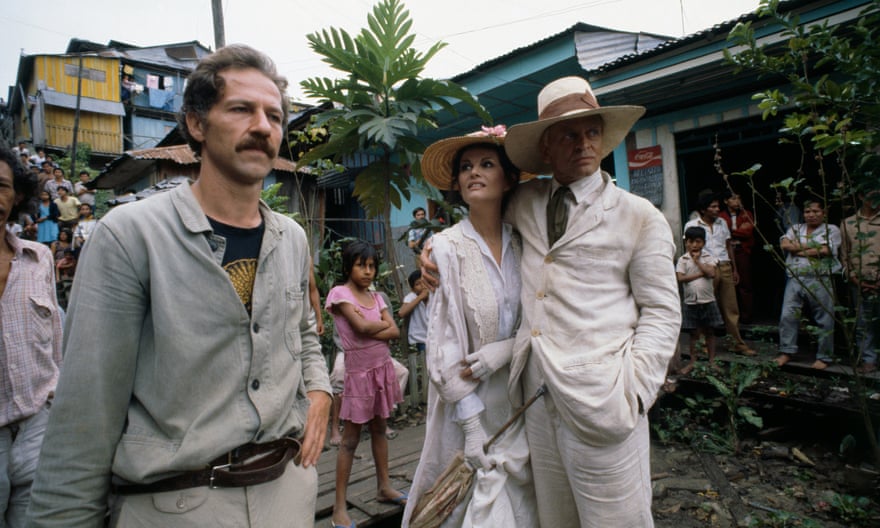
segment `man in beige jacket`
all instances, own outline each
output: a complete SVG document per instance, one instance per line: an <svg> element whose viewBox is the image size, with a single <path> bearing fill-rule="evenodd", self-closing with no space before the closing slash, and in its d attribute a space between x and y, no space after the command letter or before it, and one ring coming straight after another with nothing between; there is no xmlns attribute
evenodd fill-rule
<svg viewBox="0 0 880 528"><path fill-rule="evenodd" d="M574 76L551 81L538 95L539 120L511 127L504 146L512 161L523 171L554 176L521 184L505 214L522 236L523 315L511 368L510 396L516 406L546 383L548 394L526 412L526 423L541 526L652 527L648 413L661 386L679 334L681 314L673 261L675 248L671 229L663 215L648 201L617 188L599 164L621 142L645 109L638 106L599 107L587 81Z"/></svg>

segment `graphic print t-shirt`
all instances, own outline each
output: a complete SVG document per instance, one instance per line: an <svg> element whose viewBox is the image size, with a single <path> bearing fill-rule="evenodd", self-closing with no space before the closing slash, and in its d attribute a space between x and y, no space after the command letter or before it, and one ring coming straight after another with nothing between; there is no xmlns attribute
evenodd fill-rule
<svg viewBox="0 0 880 528"><path fill-rule="evenodd" d="M227 225L208 218L215 235L223 237L226 241L225 251L222 262L222 266L227 273L237 294L249 314L251 314L253 288L262 239L265 228L264 221L256 228L241 228Z"/></svg>

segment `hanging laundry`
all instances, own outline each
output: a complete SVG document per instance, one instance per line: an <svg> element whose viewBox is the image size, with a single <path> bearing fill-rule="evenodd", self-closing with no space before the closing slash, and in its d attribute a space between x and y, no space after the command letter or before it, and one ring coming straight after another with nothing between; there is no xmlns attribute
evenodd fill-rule
<svg viewBox="0 0 880 528"><path fill-rule="evenodd" d="M146 86L151 89L159 89L159 76L150 74L147 74L146 79Z"/></svg>
<svg viewBox="0 0 880 528"><path fill-rule="evenodd" d="M153 108L172 110L171 105L173 104L174 96L174 92L163 90L157 88L155 89L151 88L149 91L149 106Z"/></svg>

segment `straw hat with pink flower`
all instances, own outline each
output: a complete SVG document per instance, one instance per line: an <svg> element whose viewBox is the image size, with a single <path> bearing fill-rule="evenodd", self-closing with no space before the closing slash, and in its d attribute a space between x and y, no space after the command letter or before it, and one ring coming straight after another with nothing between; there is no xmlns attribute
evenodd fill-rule
<svg viewBox="0 0 880 528"><path fill-rule="evenodd" d="M453 163L456 155L462 148L484 144L493 145L503 147L507 131L505 125L497 125L492 127L482 126L480 130L467 135L451 137L437 141L427 148L421 160L421 170L426 181L431 185L440 190L450 190L456 173ZM533 178L534 174L523 172L520 175L520 182Z"/></svg>

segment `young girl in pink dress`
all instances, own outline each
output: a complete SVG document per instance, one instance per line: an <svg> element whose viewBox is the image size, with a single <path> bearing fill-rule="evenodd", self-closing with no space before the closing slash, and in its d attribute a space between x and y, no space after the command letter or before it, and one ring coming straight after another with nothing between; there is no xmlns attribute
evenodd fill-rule
<svg viewBox="0 0 880 528"><path fill-rule="evenodd" d="M378 269L378 258L375 248L363 241L357 240L348 244L342 252L343 272L347 279L346 283L329 290L325 307L332 316L345 351L345 369L344 386L340 416L345 422L337 459L335 501L332 518L333 528L354 528L356 524L347 513L346 493L355 451L358 445L362 426L369 423L372 451L376 468L378 501L405 504L407 496L391 486L388 468L388 445L385 435L386 421L395 405L403 400L391 360L388 340L399 338L399 331L381 295L368 290Z"/></svg>

